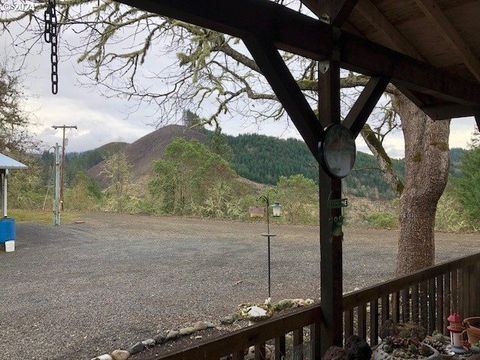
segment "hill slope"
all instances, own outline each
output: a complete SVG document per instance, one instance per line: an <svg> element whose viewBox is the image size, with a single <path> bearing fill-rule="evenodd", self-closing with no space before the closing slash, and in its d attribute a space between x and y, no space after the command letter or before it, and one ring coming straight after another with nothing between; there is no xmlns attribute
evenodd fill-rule
<svg viewBox="0 0 480 360"><path fill-rule="evenodd" d="M174 138L179 137L191 140L196 140L203 143L207 142L208 138L204 133L178 125L168 125L144 136L133 143L126 146L123 149L132 167L131 170L134 177L139 178L152 174L152 161L161 159L166 148ZM103 161L88 169L87 173L97 181L100 185L105 185L105 179L102 174L104 163Z"/></svg>

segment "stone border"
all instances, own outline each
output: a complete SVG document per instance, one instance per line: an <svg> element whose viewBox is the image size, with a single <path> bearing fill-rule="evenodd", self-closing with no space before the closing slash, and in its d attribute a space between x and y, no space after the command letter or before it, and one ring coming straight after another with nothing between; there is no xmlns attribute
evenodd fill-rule
<svg viewBox="0 0 480 360"><path fill-rule="evenodd" d="M207 321L198 321L191 326L175 330L169 330L165 335L159 334L154 337L136 343L126 350L118 349L109 354L104 354L93 358L90 360L127 360L130 356L141 352L147 349L158 345L162 345L168 342L173 341L185 336L191 336L198 332L217 327L213 322ZM231 325L237 321L242 320L248 320L252 322L258 322L269 318L276 313L289 309L313 304L315 302L310 299L284 299L272 305L270 297L262 304L241 304L238 306L239 310L235 313L220 320L220 325ZM264 311L259 313L259 309Z"/></svg>

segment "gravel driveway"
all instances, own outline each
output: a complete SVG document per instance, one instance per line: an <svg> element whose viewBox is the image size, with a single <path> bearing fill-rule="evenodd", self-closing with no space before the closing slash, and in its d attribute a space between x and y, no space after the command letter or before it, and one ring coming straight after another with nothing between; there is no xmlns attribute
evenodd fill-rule
<svg viewBox="0 0 480 360"><path fill-rule="evenodd" d="M264 231L264 224L121 215L93 214L84 217L85 223L66 225L55 228L47 225L19 224L17 231L17 252L0 254L1 291L0 296L0 359L87 359L114 349L127 347L160 331L189 324L198 320L216 320L232 312L238 303L266 299L266 240L258 235ZM272 231L278 234L272 244L272 291L274 299L301 297L319 298L319 251L318 228L305 226L274 226ZM393 277L397 231L346 228L344 247L344 277L345 291L363 287ZM441 261L480 250L480 235L459 235L437 234L437 258Z"/></svg>

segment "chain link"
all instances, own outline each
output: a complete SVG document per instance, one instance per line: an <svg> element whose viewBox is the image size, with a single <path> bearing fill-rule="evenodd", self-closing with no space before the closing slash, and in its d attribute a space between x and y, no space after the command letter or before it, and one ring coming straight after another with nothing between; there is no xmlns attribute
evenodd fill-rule
<svg viewBox="0 0 480 360"><path fill-rule="evenodd" d="M45 42L51 44L51 54L50 58L51 62L51 75L52 93L57 95L58 89L58 26L56 10L56 0L48 0L47 8L44 13L44 20L45 24L44 33L44 38Z"/></svg>

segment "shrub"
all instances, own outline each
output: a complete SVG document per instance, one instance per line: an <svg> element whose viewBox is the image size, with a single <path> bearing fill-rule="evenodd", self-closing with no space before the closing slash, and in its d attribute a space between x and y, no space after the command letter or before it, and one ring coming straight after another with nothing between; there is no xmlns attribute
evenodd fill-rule
<svg viewBox="0 0 480 360"><path fill-rule="evenodd" d="M399 226L399 222L398 215L394 213L390 212L370 212L364 215L364 219L366 223L370 226L378 228L395 228Z"/></svg>

